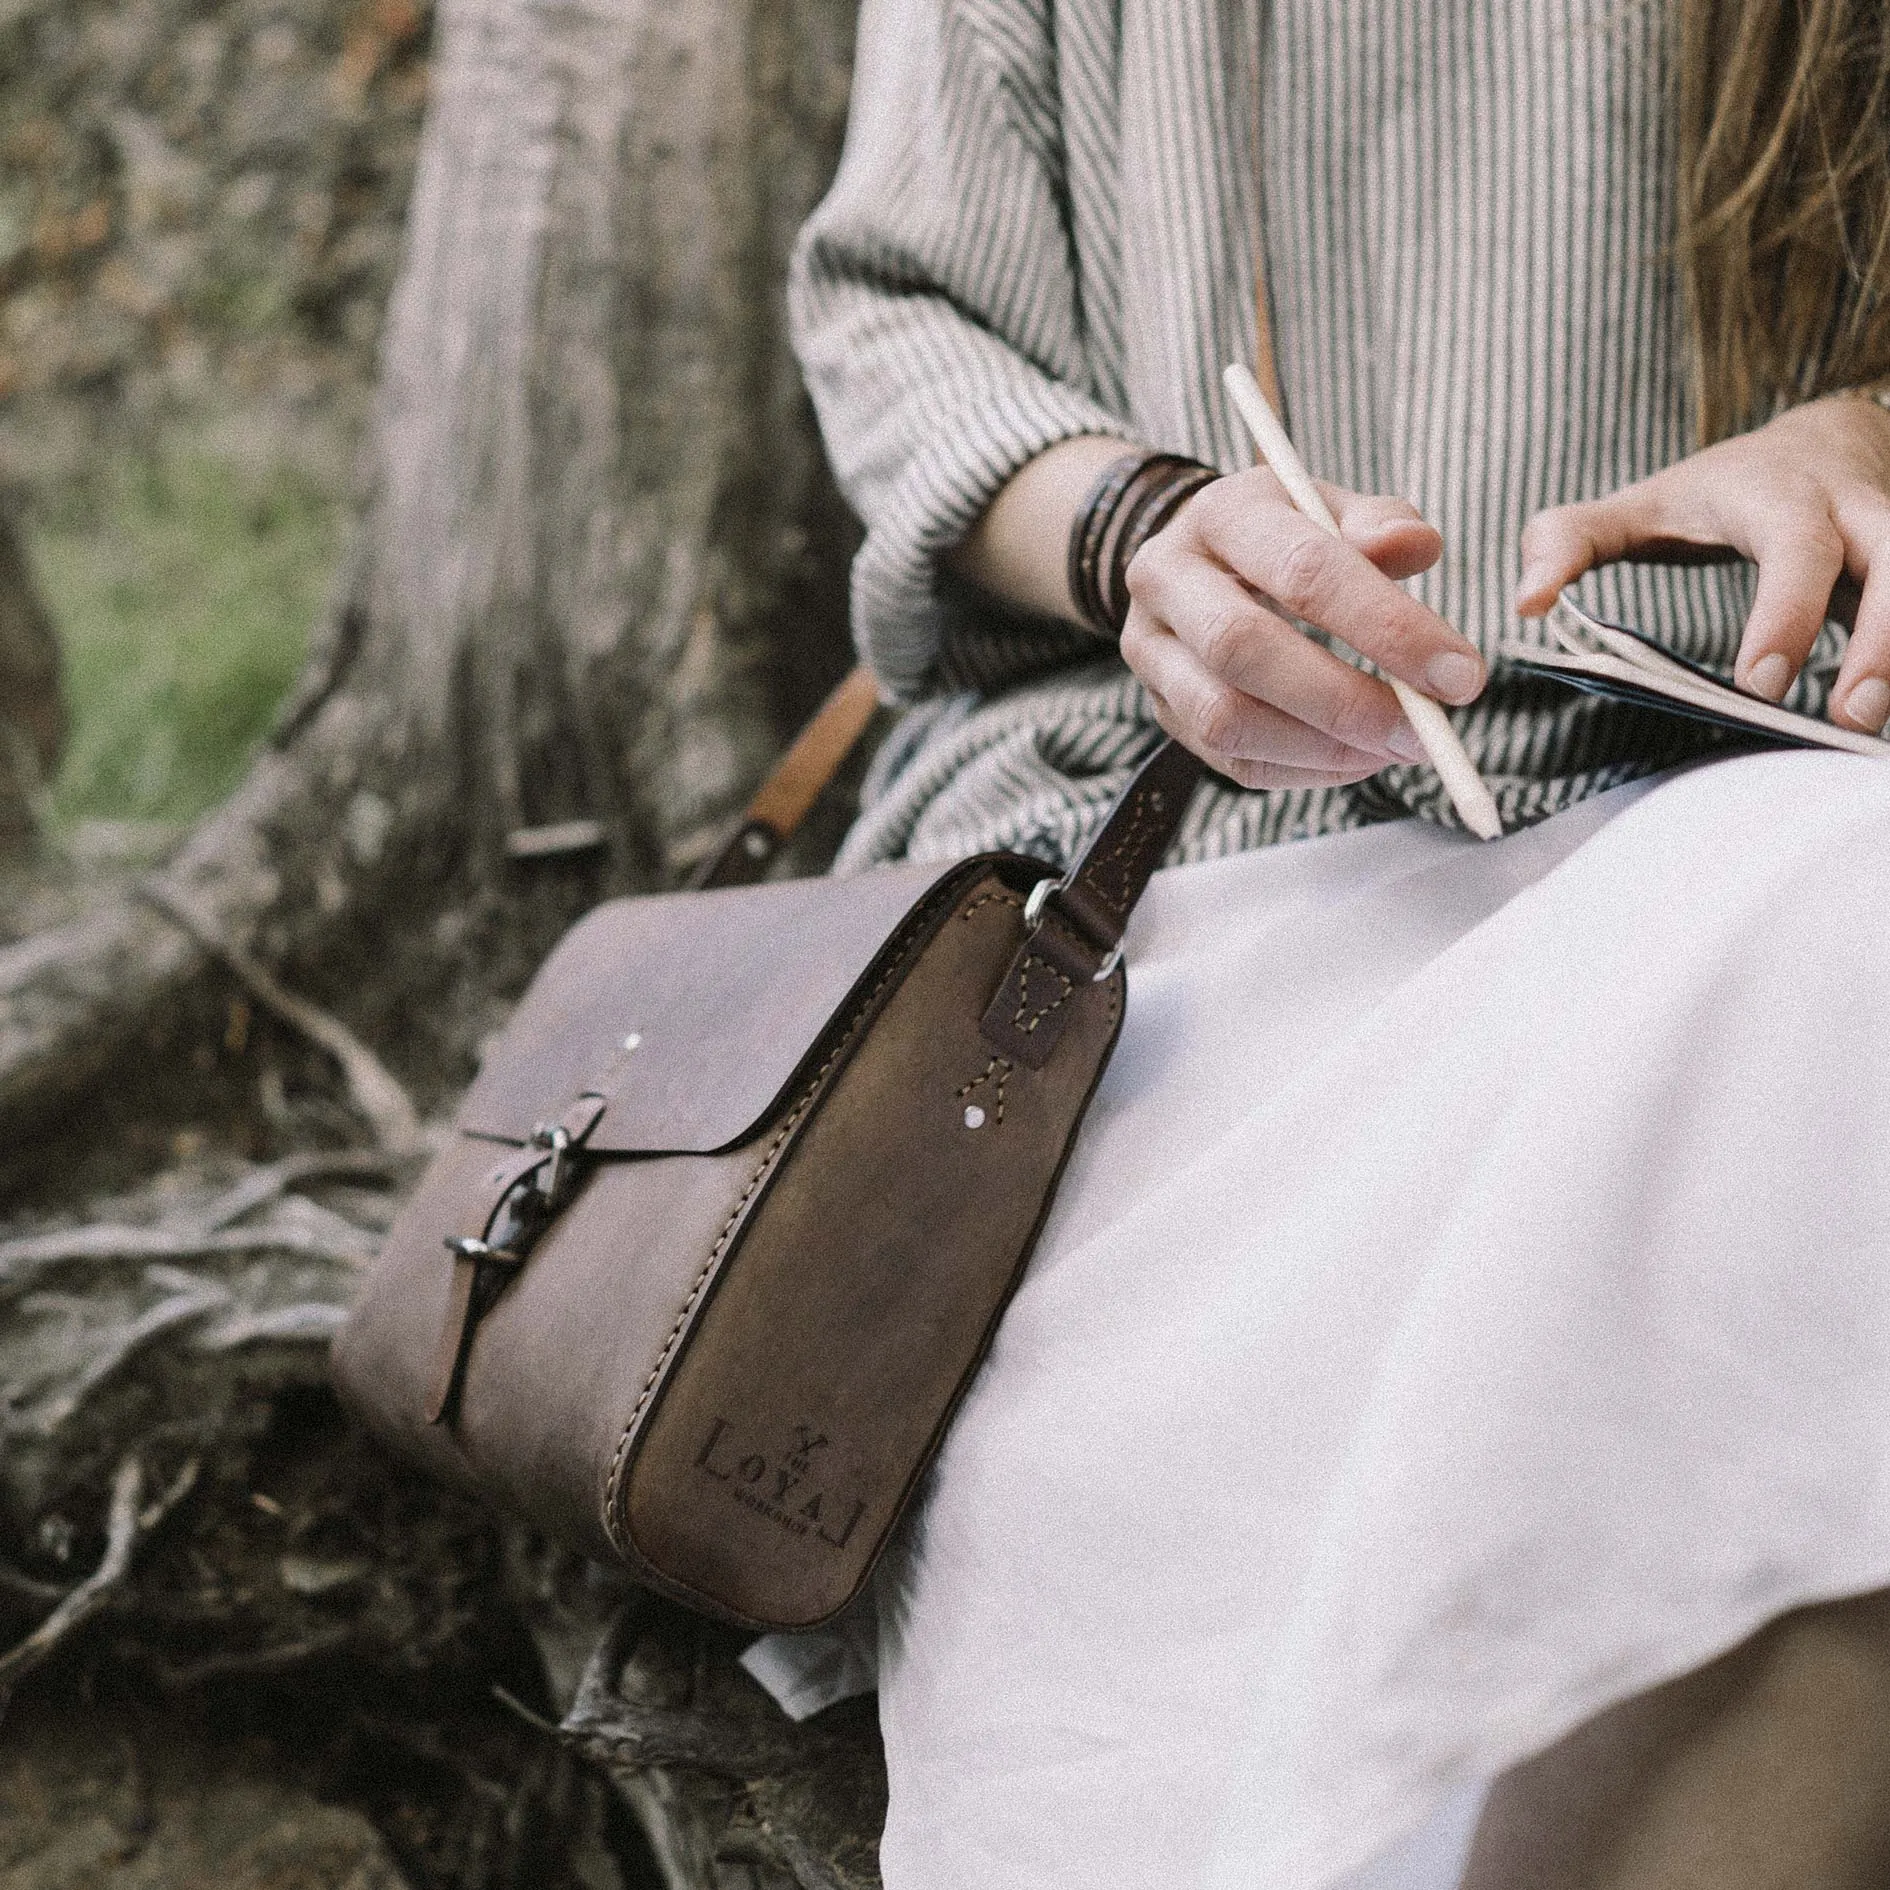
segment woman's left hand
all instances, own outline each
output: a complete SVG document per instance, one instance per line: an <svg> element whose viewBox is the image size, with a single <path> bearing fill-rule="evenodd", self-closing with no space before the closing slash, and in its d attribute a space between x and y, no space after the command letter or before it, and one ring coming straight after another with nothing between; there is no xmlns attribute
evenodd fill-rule
<svg viewBox="0 0 1890 1890"><path fill-rule="evenodd" d="M1832 693L1833 720L1875 734L1890 720L1890 413L1868 397L1846 392L1802 404L1754 431L1716 444L1606 498L1545 510L1530 521L1523 538L1524 571L1516 606L1525 617L1543 614L1562 587L1598 563L1728 551L1758 565L1757 589L1734 671L1739 686L1774 702L1784 695L1802 667L1841 585L1856 598L1852 637Z"/></svg>

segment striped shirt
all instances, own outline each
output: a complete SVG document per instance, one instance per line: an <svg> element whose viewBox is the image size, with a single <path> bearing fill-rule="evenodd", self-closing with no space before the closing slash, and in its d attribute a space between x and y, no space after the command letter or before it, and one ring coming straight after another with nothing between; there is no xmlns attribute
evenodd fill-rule
<svg viewBox="0 0 1890 1890"><path fill-rule="evenodd" d="M1313 471L1348 488L1406 496L1443 532L1443 561L1410 588L1484 649L1519 629L1509 610L1524 522L1541 506L1605 493L1684 456L1695 434L1674 234L1670 11L1657 0L865 0L847 148L835 183L800 239L789 292L796 339L836 473L867 528L853 574L854 626L864 654L907 713L876 761L841 867L1005 846L1067 861L1159 736L1142 686L1081 631L1016 615L952 578L940 562L1021 464L1062 438L1105 433L1234 469L1250 457L1219 385L1224 362L1252 359L1260 230L1288 425ZM1699 751L1712 738L1675 719L1588 699L1497 666L1484 698L1454 719L1511 826ZM1186 860L1406 815L1455 818L1429 768L1397 765L1348 789L1245 792L1215 778L1199 793L1172 857ZM1584 581L1590 603L1707 664L1730 665L1750 596L1746 567L1617 567ZM1820 709L1839 653L1828 629L1790 702Z"/></svg>

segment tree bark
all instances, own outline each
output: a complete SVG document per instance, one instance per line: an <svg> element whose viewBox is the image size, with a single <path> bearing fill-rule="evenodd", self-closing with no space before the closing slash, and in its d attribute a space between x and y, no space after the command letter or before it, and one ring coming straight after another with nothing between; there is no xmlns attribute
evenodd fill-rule
<svg viewBox="0 0 1890 1890"><path fill-rule="evenodd" d="M669 1890L708 1890L730 1866L746 1866L758 1890L879 1890L878 1843L887 1804L887 1785L874 1701L852 1699L799 1726L790 1722L734 1662L743 1639L679 1616L646 1596L628 1602L594 1652L563 1728L567 1740L610 1773L648 1831Z"/></svg>
<svg viewBox="0 0 1890 1890"><path fill-rule="evenodd" d="M791 237L831 174L844 117L852 0L565 0L452 0L444 7L405 264L387 327L358 550L274 741L233 799L194 830L163 874L167 902L344 1019L434 1105L456 1091L505 1002L565 924L598 896L662 883L704 850L790 729L845 667L844 570L852 528L827 476L785 333L780 290ZM30 1136L86 1092L164 1077L223 978L215 957L151 901L133 897L0 954L0 1135ZM514 858L515 836L566 822L595 841L578 851Z"/></svg>
<svg viewBox="0 0 1890 1890"><path fill-rule="evenodd" d="M33 834L42 790L57 768L67 727L59 655L53 628L38 597L18 534L4 506L0 506L0 853L19 848Z"/></svg>

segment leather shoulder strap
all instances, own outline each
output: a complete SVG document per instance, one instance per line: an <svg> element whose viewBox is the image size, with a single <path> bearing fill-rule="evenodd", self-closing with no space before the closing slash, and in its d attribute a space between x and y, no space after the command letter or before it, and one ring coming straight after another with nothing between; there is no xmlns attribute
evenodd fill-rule
<svg viewBox="0 0 1890 1890"><path fill-rule="evenodd" d="M877 685L869 669L859 665L836 687L761 784L740 820L723 844L697 870L689 882L694 890L757 883L828 784L833 780L869 726L879 701Z"/></svg>
<svg viewBox="0 0 1890 1890"><path fill-rule="evenodd" d="M1071 1012L1061 1002L1032 1002L1033 993L1108 978L1116 971L1128 919L1185 815L1205 764L1177 743L1167 739L1142 766L1080 858L1062 879L1047 878L1035 889L1025 909L1028 932L980 1024L981 1035L1002 1055L1033 1069L1044 1067Z"/></svg>

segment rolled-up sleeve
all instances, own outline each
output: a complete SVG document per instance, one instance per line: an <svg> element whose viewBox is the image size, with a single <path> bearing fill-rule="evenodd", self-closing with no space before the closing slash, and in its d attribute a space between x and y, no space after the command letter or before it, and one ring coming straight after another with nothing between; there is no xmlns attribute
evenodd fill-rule
<svg viewBox="0 0 1890 1890"><path fill-rule="evenodd" d="M1055 442L1082 434L1126 434L1125 422L1100 400L1087 366L1063 175L1047 0L867 0L862 12L848 140L836 181L797 243L789 291L794 336L837 478L867 530L853 573L853 623L864 655L894 696L909 700L938 685L941 657L968 602L939 565L1017 468Z"/></svg>

